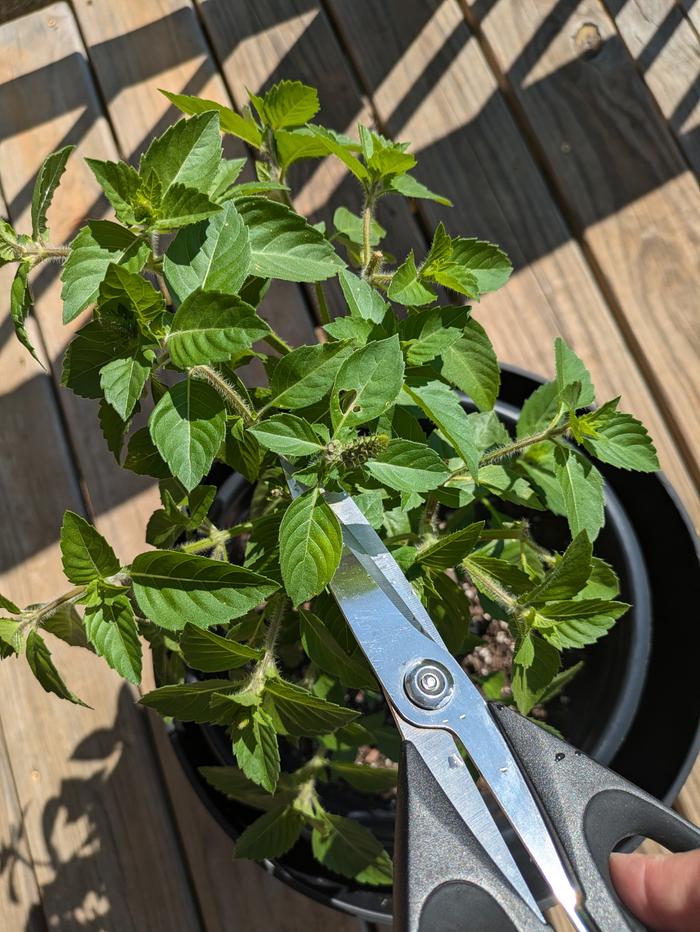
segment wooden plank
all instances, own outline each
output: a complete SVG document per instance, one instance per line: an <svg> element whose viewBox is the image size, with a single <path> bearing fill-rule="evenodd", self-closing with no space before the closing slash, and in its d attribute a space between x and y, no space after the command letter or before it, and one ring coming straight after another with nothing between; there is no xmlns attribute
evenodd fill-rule
<svg viewBox="0 0 700 932"><path fill-rule="evenodd" d="M23 664L2 664L4 694L14 698L2 708L2 723L48 925L65 927L92 923L108 930L197 930L200 924L142 715L133 707L134 695L95 656L52 642L53 655L75 691L95 708L80 710L42 692ZM22 230L28 227L28 192L41 159L53 148L68 141L78 142L83 153L106 156L115 153L108 126L99 110L76 25L67 5L62 2L0 28L0 178L13 222ZM63 439L55 440L56 407L31 400L43 380L25 354L22 363L2 370L18 388L3 425L22 420L15 429L23 447L3 459L3 498L10 513L3 526L18 529L16 534L2 536L9 566L1 584L20 605L54 596L65 587L56 540L62 509L84 510ZM130 557L143 533L143 511L152 495L149 487L119 485L119 471L86 425L95 424L95 412L66 392L61 399L88 492L102 513L98 522L124 559ZM64 240L97 196L88 171L76 160L51 215L53 237ZM38 322L51 359L56 362L69 333L60 326L58 286L55 274L42 274L35 283ZM40 121L31 113L36 101L47 119ZM19 352L13 338L4 351ZM44 423L50 413L55 425Z"/></svg>
<svg viewBox="0 0 700 932"><path fill-rule="evenodd" d="M231 105L222 80L212 64L196 17L190 4L181 0L143 0L121 3L118 8L77 0L74 6L97 80L100 84L122 153L132 159L178 114L157 91L160 86L176 92L193 93ZM151 722L163 770L194 880L207 932L278 929L318 929L338 920L331 912L291 891L253 865L234 861L232 844L194 795L164 734L162 721L153 716ZM281 335L293 343L314 342L313 328L299 289L292 284L276 283L267 295L263 310ZM230 155L248 154L239 146ZM340 920L342 930L354 928ZM150 48L158 48L154 55L147 53Z"/></svg>
<svg viewBox="0 0 700 932"><path fill-rule="evenodd" d="M668 122L693 170L700 176L700 37L676 0L630 0L622 6L608 1L606 5L628 50L636 62L661 112Z"/></svg>
<svg viewBox="0 0 700 932"><path fill-rule="evenodd" d="M697 296L700 285L700 190L606 12L597 0L583 0L573 7L550 0L543 2L500 0L481 21L482 35L541 149L554 183L611 295L613 311L666 418L692 477L700 477L700 329L698 325Z"/></svg>
<svg viewBox="0 0 700 932"><path fill-rule="evenodd" d="M501 359L544 374L553 373L552 341L560 333L581 354L590 368L601 397L622 394L624 406L645 420L660 450L662 463L696 521L700 524L700 499L679 457L662 416L618 328L577 244L573 239L513 119L475 38L471 35L455 2L389 0L380 6L361 0L351 6L338 0L329 0L329 6L383 125L392 136L411 139L419 152L419 168L432 186L450 196L457 204L451 211L426 202L419 206L431 227L442 218L453 232L481 236L501 244L512 257L517 269L506 287L486 297L476 311L491 336Z"/></svg>
<svg viewBox="0 0 700 932"><path fill-rule="evenodd" d="M0 592L9 590L8 570L41 552L47 544L44 522L33 503L42 499L43 483L51 481L54 475L65 476L67 488L77 500L77 484L72 482L71 466L62 434L58 425L57 411L49 376L38 372L26 353L14 338L9 317L8 293L15 269L5 265L0 271L0 300L2 308L0 369L3 373L2 415L0 427L0 519L3 528L22 528L22 533L5 533L0 544ZM0 924L5 932L45 932L45 920L28 840L24 814L18 796L0 716L0 844L3 880L0 896ZM26 475L31 475L35 483L33 488L27 489ZM0 215L8 216L0 195ZM32 492L28 497L18 495L18 488ZM37 339L36 329L30 323L32 338Z"/></svg>
<svg viewBox="0 0 700 932"><path fill-rule="evenodd" d="M324 12L318 0L261 0L255 3L231 4L221 0L206 0L199 8L236 104L241 107L247 103L246 87L258 94L280 79L297 79L318 88L321 107L317 121L357 138L357 122L373 125L373 115ZM289 173L297 209L314 221L323 220L330 226L335 208L342 205L356 212L361 211L360 188L337 159L327 159L322 162L301 163ZM385 198L379 205L379 219L389 232L385 245L390 252L402 257L411 249L422 250L423 240L406 204L399 198ZM331 302L339 301L339 291L328 284Z"/></svg>

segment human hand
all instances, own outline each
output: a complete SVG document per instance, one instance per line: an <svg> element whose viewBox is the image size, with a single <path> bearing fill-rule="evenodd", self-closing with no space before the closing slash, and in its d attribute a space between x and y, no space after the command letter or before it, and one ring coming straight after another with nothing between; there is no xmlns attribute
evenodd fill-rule
<svg viewBox="0 0 700 932"><path fill-rule="evenodd" d="M642 922L656 932L700 932L700 850L682 853L651 855L613 853L610 859L610 873L616 891L629 910Z"/></svg>

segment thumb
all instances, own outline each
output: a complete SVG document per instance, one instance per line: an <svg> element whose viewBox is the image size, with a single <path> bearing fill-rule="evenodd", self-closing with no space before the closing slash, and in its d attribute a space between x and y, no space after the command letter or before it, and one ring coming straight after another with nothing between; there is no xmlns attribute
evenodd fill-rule
<svg viewBox="0 0 700 932"><path fill-rule="evenodd" d="M610 859L610 871L612 880L618 894L629 910L646 925L658 932L700 932L700 850L682 853L654 855L613 853Z"/></svg>

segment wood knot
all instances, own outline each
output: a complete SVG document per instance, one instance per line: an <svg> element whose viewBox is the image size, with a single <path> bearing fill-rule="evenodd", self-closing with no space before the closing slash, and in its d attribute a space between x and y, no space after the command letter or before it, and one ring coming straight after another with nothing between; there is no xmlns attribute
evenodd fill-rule
<svg viewBox="0 0 700 932"><path fill-rule="evenodd" d="M578 30L574 39L577 51L582 56L586 58L591 58L595 56L601 48L603 42L598 25L588 22L582 25Z"/></svg>

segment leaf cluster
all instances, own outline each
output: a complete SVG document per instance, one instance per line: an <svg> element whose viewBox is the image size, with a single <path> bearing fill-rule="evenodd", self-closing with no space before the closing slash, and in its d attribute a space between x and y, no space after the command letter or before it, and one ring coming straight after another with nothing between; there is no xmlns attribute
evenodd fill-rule
<svg viewBox="0 0 700 932"><path fill-rule="evenodd" d="M332 871L368 883L389 883L392 864L379 842L364 828L325 809L322 787L329 778L375 794L390 791L395 771L361 764L360 748L376 745L389 760L397 760L396 735L386 723L378 684L327 589L341 558L342 532L325 494L348 491L404 569L451 651L462 658L480 643L471 620L475 591L484 610L508 623L514 646L510 670L479 681L486 695L514 702L525 715L557 693L576 672L561 657L598 640L625 611L615 571L592 553L604 520L604 482L593 460L643 472L658 468L654 448L642 424L610 400L596 408L593 382L583 362L561 338L555 344L556 378L536 389L523 408L513 437L494 412L500 370L488 335L468 305L506 283L512 266L498 246L437 227L424 255L395 260L382 248L386 233L376 216L387 196L450 202L418 181L410 148L361 125L355 140L317 124L318 94L298 81L281 81L239 114L207 99L165 94L186 115L151 143L137 165L87 159L112 208L114 219L88 221L68 245L51 245L46 214L70 155L70 146L49 156L36 178L29 235L0 222L0 263L18 263L10 297L16 336L35 356L24 324L31 309L30 272L45 259L60 258L64 322L91 310L65 354L61 383L96 403L106 445L123 468L159 480L161 505L148 522L145 551L124 566L100 532L81 516L67 511L61 532L63 568L72 588L49 603L23 608L0 596L0 654L23 655L43 688L79 704L54 665L45 634L98 653L121 677L140 683L143 638L151 648L162 685L141 700L165 716L226 728L238 768L209 768L205 775L219 791L264 811L237 844L241 857L279 857L307 832L315 856ZM289 168L300 160L338 158L363 190L362 215L339 207L329 232L295 211L287 182ZM260 311L273 280L312 284L323 297L323 281L338 278L342 300L331 318L322 299L324 342L288 347ZM224 463L254 485L249 510L234 527L218 527L209 516L216 489L206 481L215 463ZM553 552L532 539L529 516L538 510L564 517L572 540ZM222 133L241 138L255 153L254 173L222 154ZM282 769L280 745L295 745L304 764L289 774ZM244 383L245 366L255 358L267 377L256 389ZM285 468L306 490L291 501Z"/></svg>

